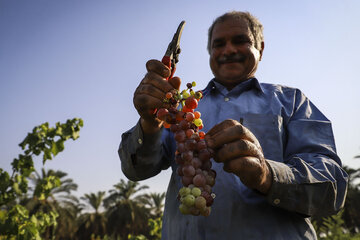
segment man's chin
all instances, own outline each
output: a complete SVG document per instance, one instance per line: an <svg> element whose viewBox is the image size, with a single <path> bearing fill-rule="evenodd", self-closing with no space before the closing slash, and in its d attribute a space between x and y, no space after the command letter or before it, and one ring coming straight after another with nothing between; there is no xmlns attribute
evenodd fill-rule
<svg viewBox="0 0 360 240"><path fill-rule="evenodd" d="M225 74L221 74L217 77L223 81L230 82L240 82L245 78L244 74L237 72L229 72Z"/></svg>
<svg viewBox="0 0 360 240"><path fill-rule="evenodd" d="M242 82L247 80L247 78L242 75L221 75L216 77L217 82L218 82L224 86L228 88L232 88L238 84Z"/></svg>

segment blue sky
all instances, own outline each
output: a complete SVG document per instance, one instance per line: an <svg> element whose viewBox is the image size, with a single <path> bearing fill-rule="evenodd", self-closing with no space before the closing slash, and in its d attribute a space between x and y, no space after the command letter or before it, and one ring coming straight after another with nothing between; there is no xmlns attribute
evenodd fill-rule
<svg viewBox="0 0 360 240"><path fill-rule="evenodd" d="M11 162L20 152L18 145L34 126L48 121L50 125L75 117L81 117L85 124L77 141L66 143L64 152L45 166L64 171L79 184L78 194L107 190L125 176L121 172L117 150L122 133L133 126L138 118L132 103L133 92L145 73L145 64L148 59L161 59L180 21L187 20L181 41L182 51L176 74L185 82L196 81L200 90L213 77L208 65L207 40L207 30L213 19L229 10L251 11L264 24L265 48L263 59L258 68L257 76L260 81L283 84L301 89L332 122L339 155L345 164L354 167L360 167L360 161L352 158L360 153L360 103L359 98L360 82L358 78L360 45L360 1L354 0L259 1L226 0L220 1L155 1L141 0L135 1L105 0L54 1L38 0L0 0L0 167L9 171ZM151 186L150 191L165 191L170 175L168 170L142 183ZM36 167L41 167L39 158Z"/></svg>

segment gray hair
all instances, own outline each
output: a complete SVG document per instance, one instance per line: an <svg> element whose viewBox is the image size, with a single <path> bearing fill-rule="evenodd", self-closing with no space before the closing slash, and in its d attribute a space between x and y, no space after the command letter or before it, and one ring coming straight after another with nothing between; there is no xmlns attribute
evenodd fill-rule
<svg viewBox="0 0 360 240"><path fill-rule="evenodd" d="M210 53L211 47L211 43L213 30L216 24L224 22L224 21L232 18L237 19L241 19L247 21L249 27L252 34L254 38L255 44L254 42L255 46L259 51L261 48L261 44L264 40L263 31L263 26L259 20L248 12L235 11L231 11L224 14L215 19L208 31L208 43L207 48L209 53Z"/></svg>

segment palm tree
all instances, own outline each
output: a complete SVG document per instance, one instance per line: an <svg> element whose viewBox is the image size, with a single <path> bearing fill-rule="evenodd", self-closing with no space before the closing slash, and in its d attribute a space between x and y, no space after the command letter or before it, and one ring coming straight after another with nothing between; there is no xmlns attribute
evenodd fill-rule
<svg viewBox="0 0 360 240"><path fill-rule="evenodd" d="M127 239L128 234L131 233L136 235L143 234L148 234L148 219L150 214L148 209L146 207L142 202L143 195L135 195L139 192L148 188L146 185L140 186L138 182L129 181L125 182L122 178L119 183L115 184L113 189L109 191L110 195L104 200L104 205L107 210L108 227L108 231L111 235L115 237L119 237L119 236L123 239Z"/></svg>
<svg viewBox="0 0 360 240"><path fill-rule="evenodd" d="M81 199L87 202L90 206L96 212L90 212L83 214L80 218L80 225L78 230L77 235L80 239L90 239L92 235L103 237L106 233L106 225L107 221L104 215L100 210L105 196L105 191L99 191L95 194L96 193L85 194Z"/></svg>
<svg viewBox="0 0 360 240"><path fill-rule="evenodd" d="M28 196L21 200L21 204L27 207L31 215L40 212L48 213L51 211L57 212L59 215L57 219L57 227L53 228L47 229L43 236L46 239L56 235L56 239L67 239L72 238L77 226L76 221L77 216L80 212L78 205L78 200L75 196L71 195L72 191L76 191L78 186L69 178L65 178L68 174L62 171L46 170L43 168L40 175L37 171L29 177L32 183L33 187L29 187L32 192L32 197L28 197ZM36 193L37 189L42 188L49 178L55 179L59 179L59 185L49 189L47 194L43 200L39 198Z"/></svg>
<svg viewBox="0 0 360 240"><path fill-rule="evenodd" d="M161 217L163 212L164 203L165 197L165 192L161 193L157 193L153 192L154 193L146 194L145 194L143 199L143 203L149 207L152 215L155 218Z"/></svg>

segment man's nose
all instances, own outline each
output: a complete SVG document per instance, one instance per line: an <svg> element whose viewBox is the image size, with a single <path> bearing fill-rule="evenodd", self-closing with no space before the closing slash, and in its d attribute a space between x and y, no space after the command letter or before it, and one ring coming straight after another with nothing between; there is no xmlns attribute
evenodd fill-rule
<svg viewBox="0 0 360 240"><path fill-rule="evenodd" d="M224 50L223 54L224 53L226 55L230 55L236 53L237 51L236 47L230 42L229 42L227 43L226 44Z"/></svg>

